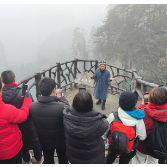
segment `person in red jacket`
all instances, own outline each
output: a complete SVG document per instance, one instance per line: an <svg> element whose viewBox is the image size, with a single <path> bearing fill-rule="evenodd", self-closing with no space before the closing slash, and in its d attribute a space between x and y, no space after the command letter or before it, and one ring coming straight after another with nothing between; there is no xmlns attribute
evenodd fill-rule
<svg viewBox="0 0 167 167"><path fill-rule="evenodd" d="M21 150L23 145L22 140L22 136L17 124L22 122L26 120L28 115L29 115L29 106L31 105L32 101L32 100L30 97L30 93L28 92L26 92L23 105L22 105L21 109L17 109L17 108L13 106L8 104L4 104L2 100L2 82L0 77L0 164L21 164L22 162Z"/></svg>
<svg viewBox="0 0 167 167"><path fill-rule="evenodd" d="M149 102L147 108L144 104L144 98L138 108L139 110L143 110L145 115L145 119L143 119L145 124L147 136L150 134L155 125L154 121L152 120L154 119L158 121L167 121L167 90L161 86L162 87L154 88L150 91L148 100ZM136 155L132 160L132 163L137 164L158 164L158 159L154 158L149 155L148 154L144 146L144 141L141 141L137 150Z"/></svg>

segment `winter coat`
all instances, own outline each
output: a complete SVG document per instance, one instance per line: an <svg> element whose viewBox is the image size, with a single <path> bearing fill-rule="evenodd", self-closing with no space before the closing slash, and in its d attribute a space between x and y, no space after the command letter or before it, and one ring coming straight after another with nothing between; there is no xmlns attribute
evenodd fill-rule
<svg viewBox="0 0 167 167"><path fill-rule="evenodd" d="M33 102L30 107L30 112L32 115L33 121L36 128L37 133L39 138L40 143L42 148L48 149L52 149L61 148L65 146L65 138L63 122L63 114L64 104L69 105L65 97L62 97L58 98L55 96L38 96L38 100L37 102Z"/></svg>
<svg viewBox="0 0 167 167"><path fill-rule="evenodd" d="M105 145L103 140L101 136L103 135L108 127L108 122L104 119L103 115L96 110L94 110L84 113L77 112L73 107L68 107L63 110L64 117L64 124L66 139L66 154L68 159L70 163L75 164L104 164L105 162Z"/></svg>
<svg viewBox="0 0 167 167"><path fill-rule="evenodd" d="M144 122L141 116L142 115L139 110L129 111L130 113L131 111L131 115L130 115L120 107L118 109L118 115L123 124L127 126L136 126L136 137L138 136L140 140L145 140L146 136L146 131L145 127ZM105 139L106 139L109 132L110 129L111 131L111 124L114 119L114 116L112 112L107 119L110 125L107 130L103 137Z"/></svg>
<svg viewBox="0 0 167 167"><path fill-rule="evenodd" d="M40 145L39 144L38 138L35 127L33 123L31 114L29 114L29 115L25 121L19 124L18 125L19 128L22 134L23 148L23 150L30 150L35 148ZM5 104L9 104L13 105L17 108L20 109L23 103L24 98L22 97L21 96L21 91L22 91L20 87L12 86L4 86L3 88L2 99ZM33 102L32 95L31 97L31 98Z"/></svg>
<svg viewBox="0 0 167 167"><path fill-rule="evenodd" d="M5 160L13 158L13 157L19 153L22 148L23 145L22 140L22 135L19 129L17 124L22 122L26 120L29 113L29 107L32 101L33 100L28 97L25 98L22 106L21 109L18 109L12 105L6 104L3 103L2 98L0 95L0 160Z"/></svg>
<svg viewBox="0 0 167 167"><path fill-rule="evenodd" d="M104 71L101 71L100 68L96 70L92 78L93 79L97 80L96 81L95 87L93 95L95 98L96 99L106 100L108 96L108 89L110 81L111 76L109 71L105 69Z"/></svg>
<svg viewBox="0 0 167 167"><path fill-rule="evenodd" d="M167 121L167 103L166 106L166 111L163 111L155 109L151 109L149 106L149 103L147 108L146 106L145 108L145 105L141 104L138 107L138 109L143 110L145 114L145 119L143 119L145 124L146 130L147 135L149 135L154 127L155 126L155 122L152 120L154 119L158 121ZM147 151L145 149L144 145L144 141L141 141L139 144L138 151L144 154L148 155Z"/></svg>

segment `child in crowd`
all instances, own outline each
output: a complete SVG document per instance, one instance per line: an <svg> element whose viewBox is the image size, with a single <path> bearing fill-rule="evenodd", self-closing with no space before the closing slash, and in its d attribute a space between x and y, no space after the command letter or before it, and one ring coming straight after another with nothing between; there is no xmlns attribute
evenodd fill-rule
<svg viewBox="0 0 167 167"><path fill-rule="evenodd" d="M107 119L110 125L105 133L103 137L104 137L105 141L107 137L110 130L113 134L118 134L119 132L119 137L112 135L110 135L109 139L109 143L108 154L106 158L106 163L108 164L112 164L118 156L120 157L119 162L121 164L128 164L133 157L135 156L136 152L135 147L134 149L135 141L132 140L135 139L139 138L139 140L144 140L146 137L146 132L144 123L143 119L145 118L144 112L141 110L136 110L135 107L136 102L135 101L135 97L133 93L129 92L123 92L120 97L119 100L119 105L118 112L112 113L111 113ZM125 141L125 138L121 138L121 135L119 131L120 129L121 133L126 133L127 137L131 137L129 143L123 143L123 145L119 148L121 149L127 145L128 149L126 152L122 152L120 156L120 154L121 150L115 149L118 148L116 144L120 145L116 142L119 138L119 142L124 141ZM114 140L116 141L113 145ZM114 137L118 138L114 139ZM113 132L116 131L118 132Z"/></svg>

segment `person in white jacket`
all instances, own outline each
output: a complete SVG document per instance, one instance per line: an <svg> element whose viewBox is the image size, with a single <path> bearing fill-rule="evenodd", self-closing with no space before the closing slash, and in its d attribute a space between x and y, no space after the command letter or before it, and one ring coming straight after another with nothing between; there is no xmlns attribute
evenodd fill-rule
<svg viewBox="0 0 167 167"><path fill-rule="evenodd" d="M118 116L122 123L127 126L136 126L136 137L138 137L140 141L141 140L145 140L146 136L147 136L146 133L145 125L143 120L145 117L144 112L141 110L135 110L135 106L136 102L134 94L126 91L127 92L123 92L120 97L119 100ZM127 153L120 156L119 164L128 164L131 159L135 156L136 152L136 150L135 150L130 153ZM108 149L108 154L106 158L106 163L109 164L113 163L117 157L116 149L115 151L110 145ZM107 119L109 123L109 126L107 130L103 136L103 139L106 140L108 136L108 134L111 129L111 123L112 123L114 119L114 115L112 112Z"/></svg>

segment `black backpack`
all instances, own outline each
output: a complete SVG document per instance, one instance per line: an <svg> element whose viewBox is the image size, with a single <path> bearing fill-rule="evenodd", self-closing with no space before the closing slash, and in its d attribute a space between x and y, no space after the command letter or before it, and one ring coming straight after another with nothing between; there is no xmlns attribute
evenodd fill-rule
<svg viewBox="0 0 167 167"><path fill-rule="evenodd" d="M149 155L157 159L167 159L167 121L160 122L156 120L154 120L155 124L154 128L153 128L151 133L149 134L144 142L144 144L145 148Z"/></svg>

